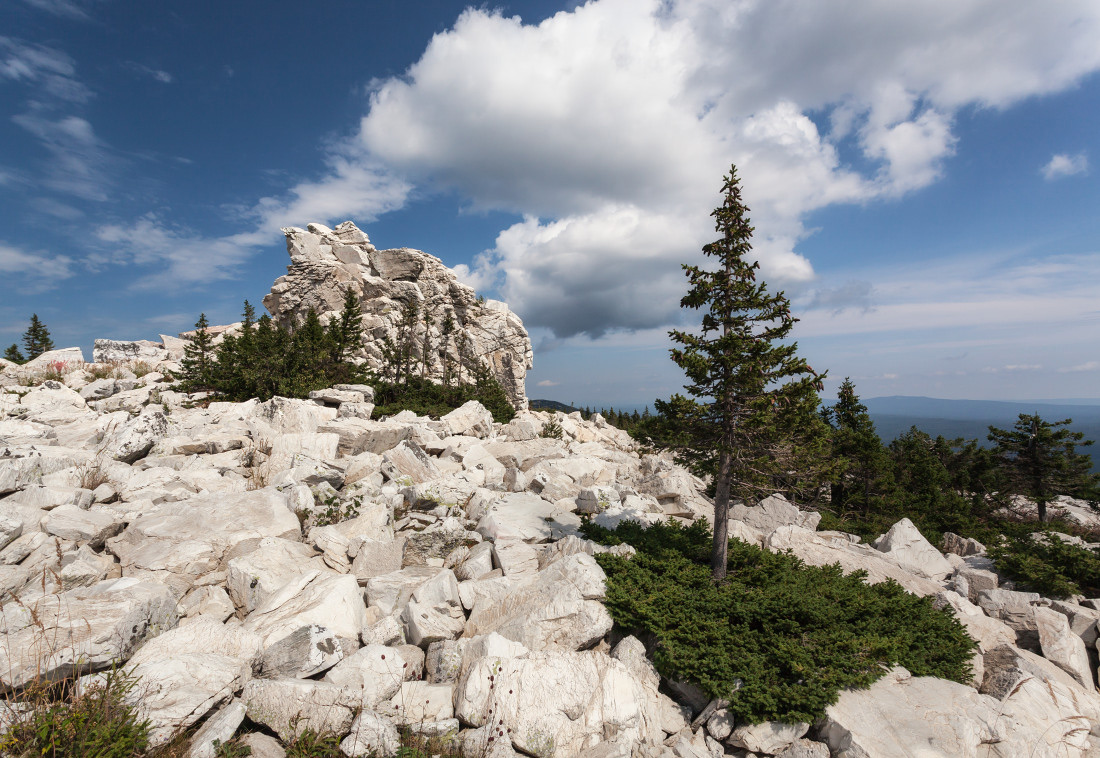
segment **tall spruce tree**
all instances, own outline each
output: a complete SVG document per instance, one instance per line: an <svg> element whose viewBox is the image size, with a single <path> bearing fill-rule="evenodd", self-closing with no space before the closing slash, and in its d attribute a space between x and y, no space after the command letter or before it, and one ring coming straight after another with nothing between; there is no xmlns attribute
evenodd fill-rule
<svg viewBox="0 0 1100 758"><path fill-rule="evenodd" d="M340 316L329 323L329 329L333 346L333 360L337 363L342 363L347 361L355 350L361 347L362 331L362 319L363 315L359 298L353 289L349 286L345 291L343 306Z"/></svg>
<svg viewBox="0 0 1100 758"><path fill-rule="evenodd" d="M194 335L185 347L179 376L188 390L203 390L212 388L214 382L215 350L213 343L213 336L208 332L209 323L204 313L201 313L195 325Z"/></svg>
<svg viewBox="0 0 1100 758"><path fill-rule="evenodd" d="M1046 423L1039 415L1020 414L1013 429L1005 430L990 426L988 438L994 445L994 453L998 466L1003 474L1008 493L1028 496L1036 502L1040 522L1047 521L1047 504L1061 493L1096 500L1100 485L1100 475L1091 473L1091 456L1077 452L1077 448L1091 446L1094 440L1084 440L1084 433L1071 431L1065 427L1072 423L1072 419Z"/></svg>
<svg viewBox="0 0 1100 758"><path fill-rule="evenodd" d="M831 427L832 458L835 464L831 486L831 504L839 515L844 509L854 506L865 514L871 511L873 502L882 492L889 467L889 460L866 407L856 394L854 384L846 377L838 391L837 402L830 408L824 410L823 416Z"/></svg>
<svg viewBox="0 0 1100 758"><path fill-rule="evenodd" d="M47 328L39 319L36 314L32 314L30 325L23 336L23 344L26 351L26 360L32 360L42 354L54 349L54 345Z"/></svg>
<svg viewBox="0 0 1100 758"><path fill-rule="evenodd" d="M784 293L771 294L755 274L760 264L750 260L752 230L734 166L723 184L724 203L713 212L720 238L702 248L705 254L718 260L718 269L712 272L697 266L683 265L690 286L680 305L703 312L700 332L670 331L670 338L681 347L671 349L671 358L682 368L690 382L684 387L694 400L677 394L669 402L657 401L658 412L673 420L676 428L671 434L679 459L699 472L714 475L714 529L710 570L715 581L725 578L727 566L729 505L732 497L751 505L791 480L791 471L819 475L825 440L824 424L817 412L823 374L816 373L797 353L797 343L783 343L796 322Z"/></svg>

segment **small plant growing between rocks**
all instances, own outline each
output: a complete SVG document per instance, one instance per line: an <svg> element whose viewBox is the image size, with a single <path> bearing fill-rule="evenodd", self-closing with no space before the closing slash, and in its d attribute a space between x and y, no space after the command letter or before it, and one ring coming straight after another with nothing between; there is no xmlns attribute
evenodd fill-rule
<svg viewBox="0 0 1100 758"><path fill-rule="evenodd" d="M244 758L252 755L251 747L243 744L235 738L223 743L219 740L214 740L213 744L214 752L214 758Z"/></svg>
<svg viewBox="0 0 1100 758"><path fill-rule="evenodd" d="M338 495L334 493L325 496L317 496L317 504L323 508L314 514L314 526L328 526L356 518L360 515L360 510L362 503L362 497L354 497L347 503L341 503Z"/></svg>
<svg viewBox="0 0 1100 758"><path fill-rule="evenodd" d="M540 434L541 438L555 439L559 440L563 439L563 429L561 425L557 420L552 418L544 424Z"/></svg>
<svg viewBox="0 0 1100 758"><path fill-rule="evenodd" d="M23 690L19 702L26 708L22 714L16 714L10 729L0 737L0 754L7 756L48 756L52 758L84 758L91 755L100 758L129 758L145 755L149 744L149 722L140 719L128 700L128 695L137 687L138 681L129 673L119 668L106 672L97 682L81 687L74 679L52 684L44 679L33 682Z"/></svg>

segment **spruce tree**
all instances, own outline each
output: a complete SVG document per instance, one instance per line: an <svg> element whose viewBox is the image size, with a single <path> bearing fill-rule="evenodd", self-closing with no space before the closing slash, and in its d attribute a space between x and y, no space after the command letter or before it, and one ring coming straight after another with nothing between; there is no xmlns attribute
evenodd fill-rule
<svg viewBox="0 0 1100 758"><path fill-rule="evenodd" d="M17 364L22 364L26 362L26 359L19 350L16 344L12 344L6 349L3 358Z"/></svg>
<svg viewBox="0 0 1100 758"><path fill-rule="evenodd" d="M1040 522L1047 521L1047 504L1057 496L1063 494L1095 500L1100 486L1100 475L1091 473L1091 456L1077 452L1078 447L1092 446L1094 440L1084 440L1084 434L1064 428L1072 423L1072 419L1046 423L1039 415L1020 414L1013 430L1005 430L990 426L988 438L994 445L994 455L1004 476L1008 493L1028 496L1036 502Z"/></svg>
<svg viewBox="0 0 1100 758"><path fill-rule="evenodd" d="M32 314L30 325L23 336L23 344L26 351L26 360L30 361L44 353L54 349L54 345L47 328L39 319L36 314Z"/></svg>
<svg viewBox="0 0 1100 758"><path fill-rule="evenodd" d="M854 384L846 377L839 389L837 402L830 408L823 410L823 416L831 428L832 457L835 465L831 487L831 503L839 516L848 506L856 506L865 515L872 510L872 501L882 494L889 466L889 460L866 407L856 394Z"/></svg>
<svg viewBox="0 0 1100 758"><path fill-rule="evenodd" d="M343 306L339 318L330 322L329 327L333 348L333 360L337 363L346 362L361 345L363 315L359 298L350 286L345 291Z"/></svg>
<svg viewBox="0 0 1100 758"><path fill-rule="evenodd" d="M755 274L760 264L749 260L752 231L734 166L723 184L724 203L713 212L720 238L702 248L705 255L718 259L718 269L712 272L697 266L683 265L690 286L680 305L703 312L700 332L670 331L672 341L681 346L670 350L673 361L683 369L690 383L684 387L694 400L676 394L669 402L657 401L658 412L674 420L679 459L699 472L714 475L714 528L711 561L712 576L716 582L726 577L727 565L729 508L731 497L752 505L795 471L816 472L825 438L817 409L823 374L816 373L797 353L797 343L783 343L796 322L784 293L771 294Z"/></svg>
<svg viewBox="0 0 1100 758"><path fill-rule="evenodd" d="M202 390L209 389L213 386L214 378L215 354L212 335L208 332L209 322L203 312L195 324L195 333L184 349L184 356L181 362L181 371L179 376L188 390Z"/></svg>

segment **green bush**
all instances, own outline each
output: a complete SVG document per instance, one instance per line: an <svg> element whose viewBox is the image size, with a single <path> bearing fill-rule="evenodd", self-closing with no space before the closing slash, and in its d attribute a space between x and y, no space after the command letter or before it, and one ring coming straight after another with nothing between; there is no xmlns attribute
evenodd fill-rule
<svg viewBox="0 0 1100 758"><path fill-rule="evenodd" d="M607 545L625 540L639 551L632 559L605 554L596 557L608 576L606 606L619 627L655 644L653 661L662 676L697 684L711 696L729 699L731 713L742 723L816 721L844 688L870 686L890 665L900 664L917 676L935 676L965 683L972 675L970 660L975 644L951 613L933 608L930 599L910 595L894 582L866 585L860 572L844 575L838 565L811 568L790 554L775 554L736 540L730 542L727 580L715 585L708 566L711 536L704 521L686 527L667 522L647 528L626 522L613 532L589 523L582 529L587 536Z"/></svg>
<svg viewBox="0 0 1100 758"><path fill-rule="evenodd" d="M420 377L410 377L400 383L383 381L376 379L369 381L375 390L375 408L374 415L379 417L395 414L403 410L410 410L420 415L426 415L438 418L471 400L477 400L491 412L495 422L506 423L514 417L515 411L502 387L490 376L482 376L479 381L472 384L449 385L437 384Z"/></svg>
<svg viewBox="0 0 1100 758"><path fill-rule="evenodd" d="M1094 597L1100 596L1100 554L1095 550L1067 543L1052 535L1046 534L1035 540L1030 535L1011 537L989 546L988 554L994 561L999 571L1017 582L1024 588L1049 597L1063 598L1078 594Z"/></svg>
<svg viewBox="0 0 1100 758"><path fill-rule="evenodd" d="M44 681L35 683L22 693L20 701L30 706L30 715L25 719L17 721L8 732L0 736L0 754L7 756L47 756L51 758L129 758L144 755L149 743L149 722L139 719L126 697L138 685L134 678L120 669L104 673L102 681L86 687L80 692L75 691L75 684L70 680L54 686Z"/></svg>

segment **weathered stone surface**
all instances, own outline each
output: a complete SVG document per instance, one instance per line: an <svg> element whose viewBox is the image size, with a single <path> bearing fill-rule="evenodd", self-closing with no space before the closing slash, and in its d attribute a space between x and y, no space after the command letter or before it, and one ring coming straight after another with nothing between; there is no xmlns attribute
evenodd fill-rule
<svg viewBox="0 0 1100 758"><path fill-rule="evenodd" d="M169 359L169 352L163 344L147 340L125 340L95 339L93 350L93 361L97 364L128 363L140 360L153 364Z"/></svg>
<svg viewBox="0 0 1100 758"><path fill-rule="evenodd" d="M374 708L387 701L399 691L404 678L405 661L397 653L395 649L379 645L371 644L360 649L350 656L344 659L326 673L324 681L358 694L364 707Z"/></svg>
<svg viewBox="0 0 1100 758"><path fill-rule="evenodd" d="M390 758L397 755L401 745L399 733L395 724L387 718L377 713L367 710L358 714L350 728L350 733L340 744L340 750L344 755L356 757L363 756L371 756L371 758Z"/></svg>
<svg viewBox="0 0 1100 758"><path fill-rule="evenodd" d="M954 569L947 561L924 537L908 518L903 518L892 526L890 530L872 543L873 547L891 558L907 571L937 581L941 581L953 573Z"/></svg>
<svg viewBox="0 0 1100 758"><path fill-rule="evenodd" d="M350 569L361 585L365 585L370 578L398 571L403 567L403 561L405 541L405 537L398 537L391 540L380 540L360 539Z"/></svg>
<svg viewBox="0 0 1100 758"><path fill-rule="evenodd" d="M106 540L122 531L125 525L124 520L115 512L100 509L85 510L73 505L63 505L49 512L44 521L45 531L49 534L64 539L84 542L94 549L102 548Z"/></svg>
<svg viewBox="0 0 1100 758"><path fill-rule="evenodd" d="M246 711L244 703L238 699L234 699L209 718L190 740L190 748L186 758L215 758L216 754L215 742L222 744L228 743L233 736L244 719Z"/></svg>
<svg viewBox="0 0 1100 758"><path fill-rule="evenodd" d="M1039 644L1037 626L1035 619L1034 608L1044 603L1038 593L1030 593L1001 589L984 590L979 593L978 604L990 617L1001 620L1016 632L1017 642L1021 647L1037 649Z"/></svg>
<svg viewBox="0 0 1100 758"><path fill-rule="evenodd" d="M766 534L770 533L780 526L792 525L813 531L820 520L820 514L812 511L802 511L778 494L772 494L751 507L738 502L730 506L730 519L740 521Z"/></svg>
<svg viewBox="0 0 1100 758"><path fill-rule="evenodd" d="M999 735L996 729L997 702L965 686L927 677L913 678L903 669L895 669L866 690L849 690L842 693L838 702L828 708L821 730L821 738L836 756L880 756L887 758L906 756L912 746L919 745L931 755L977 757L982 744L989 744Z"/></svg>
<svg viewBox="0 0 1100 758"><path fill-rule="evenodd" d="M807 733L810 725L806 723L793 723L765 722L760 724L737 726L729 736L728 743L732 746L759 753L775 754L793 744Z"/></svg>
<svg viewBox="0 0 1100 758"><path fill-rule="evenodd" d="M942 586L935 582L908 572L870 546L852 543L847 537L834 533L818 533L792 525L777 527L767 538L764 545L772 551L790 550L807 564L820 566L838 562L846 574L859 569L867 572L867 582L872 584L892 579L914 594L922 596L934 595L943 590Z"/></svg>
<svg viewBox="0 0 1100 758"><path fill-rule="evenodd" d="M1036 606L1033 611L1043 656L1063 669L1086 689L1091 690L1095 688L1095 680L1093 670L1090 664L1084 641L1072 631L1068 618L1054 609Z"/></svg>
<svg viewBox="0 0 1100 758"><path fill-rule="evenodd" d="M413 249L377 250L350 221L331 229L312 223L307 229L285 228L291 263L287 274L276 281L263 303L278 321L298 320L311 308L325 320L339 314L348 288L358 296L363 311L364 341L360 354L373 371L383 369L383 342L388 339L395 344L400 340L400 321L405 302L413 301L433 320L431 340L442 348L430 354L427 376L440 381L446 365L453 371L456 366L481 359L500 383L515 407L526 407L524 379L534 357L530 341L520 319L500 301L479 301L472 289L460 283L438 258ZM445 343L439 330L448 317L456 323L456 333ZM423 324L416 335L417 344L423 343ZM465 344L466 354L458 356L460 340Z"/></svg>
<svg viewBox="0 0 1100 758"><path fill-rule="evenodd" d="M495 602L475 605L467 622L463 636L472 637L494 632L520 643L532 650L542 650L552 646L573 650L585 648L595 643L611 629L612 621L606 609L600 602L606 591L604 574L593 558L585 554L577 554L559 560Z"/></svg>
<svg viewBox="0 0 1100 758"><path fill-rule="evenodd" d="M956 593L946 590L937 594L934 603L937 607L951 607L956 617L966 629L968 634L978 643L980 651L987 652L1003 645L1014 644L1016 639L1015 632L1003 622L983 613L982 609Z"/></svg>
<svg viewBox="0 0 1100 758"><path fill-rule="evenodd" d="M411 566L400 570L368 579L365 592L368 605L379 608L385 616L400 612L412 597L414 591L421 585L442 572L443 569L427 566Z"/></svg>
<svg viewBox="0 0 1100 758"><path fill-rule="evenodd" d="M423 722L431 722L448 720L454 718L454 709L453 705L454 683L434 683L422 681L407 681L402 683L400 689L389 701L382 711L391 717L398 725L405 726Z"/></svg>
<svg viewBox="0 0 1100 758"><path fill-rule="evenodd" d="M266 537L260 540L256 549L229 561L226 586L232 602L247 614L265 602L267 598L293 578L312 570L324 570L325 564L311 547L302 543L274 537Z"/></svg>
<svg viewBox="0 0 1100 758"><path fill-rule="evenodd" d="M1099 632L1097 625L1100 620L1100 611L1065 601L1054 600L1051 604L1052 608L1068 618L1071 630L1081 638L1087 646L1094 646Z"/></svg>
<svg viewBox="0 0 1100 758"><path fill-rule="evenodd" d="M152 660L143 658L139 664L131 663L133 675L140 681L140 687L130 692L130 701L140 717L150 721L150 738L153 745L166 743L178 732L194 724L213 709L226 702L250 680L251 670L247 662L228 656L206 653L174 653L168 657Z"/></svg>
<svg viewBox="0 0 1100 758"><path fill-rule="evenodd" d="M775 758L830 758L830 754L829 747L823 743L807 739L800 739L775 754Z"/></svg>
<svg viewBox="0 0 1100 758"><path fill-rule="evenodd" d="M956 534L949 532L944 532L942 549L946 553L952 553L963 557L975 555L984 555L986 551L985 545L972 538L964 538Z"/></svg>
<svg viewBox="0 0 1100 758"><path fill-rule="evenodd" d="M317 733L333 733L339 736L348 734L361 701L360 693L328 682L296 679L269 680L253 679L245 685L241 697L245 704L248 718L271 729L286 743L309 728Z"/></svg>
<svg viewBox="0 0 1100 758"><path fill-rule="evenodd" d="M127 422L106 441L105 452L116 460L126 463L133 463L147 455L159 439L165 436L168 430L168 419L160 409L147 409L141 415Z"/></svg>
<svg viewBox="0 0 1100 758"><path fill-rule="evenodd" d="M266 678L307 678L312 677L336 665L344 656L340 641L334 633L319 624L309 624L298 629L267 647L264 651L260 667L260 675Z"/></svg>
<svg viewBox="0 0 1100 758"><path fill-rule="evenodd" d="M591 755L596 747L606 751L612 745L627 756L640 744L658 745L665 737L646 691L623 663L596 652L574 652L559 649L524 653L514 657L488 656L473 658L465 669L455 694L455 714L462 721L477 727L499 722L508 728L513 747L530 755Z"/></svg>
<svg viewBox="0 0 1100 758"><path fill-rule="evenodd" d="M540 542L575 533L580 521L578 517L558 505L525 491L525 493L503 493L493 498L482 510L483 514L478 522L477 531L491 540L512 539L530 542Z"/></svg>
<svg viewBox="0 0 1100 758"><path fill-rule="evenodd" d="M286 758L286 753L278 740L265 734L258 732L252 732L241 737L240 741L242 745L249 747L251 751L250 758Z"/></svg>
<svg viewBox="0 0 1100 758"><path fill-rule="evenodd" d="M490 435L493 429L493 420L492 415L479 401L472 400L439 418L441 423L450 435L464 435L480 438L484 438Z"/></svg>
<svg viewBox="0 0 1100 758"><path fill-rule="evenodd" d="M29 606L34 615L13 602L2 607L3 628L0 637L0 687L21 686L39 674L51 679L102 669L110 665L112 661L128 659L133 650L146 639L174 627L177 622L176 601L169 588L163 584L120 578L54 595L44 595Z"/></svg>
<svg viewBox="0 0 1100 758"><path fill-rule="evenodd" d="M374 501L359 501L356 517L326 526L314 527L309 531L308 542L323 553L324 562L332 568L341 572L348 572L362 545L393 540L393 508L390 504Z"/></svg>
<svg viewBox="0 0 1100 758"><path fill-rule="evenodd" d="M455 638L462 634L465 622L457 581L450 570L444 569L414 589L408 602L401 614L401 619L405 626L405 634L409 643L424 648L433 642Z"/></svg>
<svg viewBox="0 0 1100 758"><path fill-rule="evenodd" d="M323 625L339 638L357 642L362 631L367 628L366 608L355 577L318 571L311 571L292 580L270 596L245 619L244 627L260 634L265 639L265 646L269 646L298 630L302 626L313 624Z"/></svg>
<svg viewBox="0 0 1100 758"><path fill-rule="evenodd" d="M406 484L415 484L430 481L439 477L440 473L432 458L426 454L416 443L409 441L401 441L393 448L383 453L381 470L388 480Z"/></svg>

